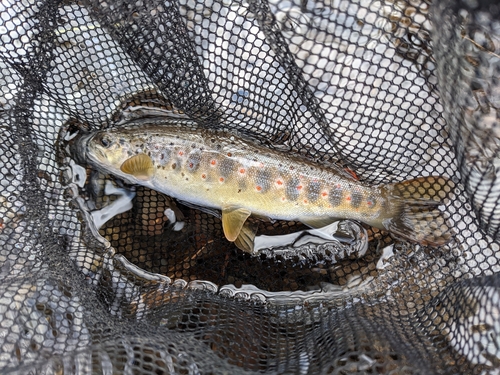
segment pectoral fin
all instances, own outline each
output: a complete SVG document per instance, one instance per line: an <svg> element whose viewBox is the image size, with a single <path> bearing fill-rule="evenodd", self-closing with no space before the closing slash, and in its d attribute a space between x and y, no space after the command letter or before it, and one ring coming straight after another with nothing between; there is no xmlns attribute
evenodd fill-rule
<svg viewBox="0 0 500 375"><path fill-rule="evenodd" d="M238 237L247 218L250 216L251 212L246 209L229 207L231 208L224 208L222 211L222 224L224 233L226 237L229 241L234 242Z"/></svg>
<svg viewBox="0 0 500 375"><path fill-rule="evenodd" d="M125 173L129 174L140 180L147 181L153 176L154 172L154 168L153 163L151 159L148 155L144 154L138 154L133 156L128 159L121 165L120 170Z"/></svg>
<svg viewBox="0 0 500 375"><path fill-rule="evenodd" d="M244 251L249 253L253 253L254 247L254 241L256 233L256 227L246 222L242 227L240 232L234 243L238 248Z"/></svg>
<svg viewBox="0 0 500 375"><path fill-rule="evenodd" d="M330 217L310 217L306 218L300 218L299 221L308 226L315 229L324 227L329 225L338 220L338 219Z"/></svg>

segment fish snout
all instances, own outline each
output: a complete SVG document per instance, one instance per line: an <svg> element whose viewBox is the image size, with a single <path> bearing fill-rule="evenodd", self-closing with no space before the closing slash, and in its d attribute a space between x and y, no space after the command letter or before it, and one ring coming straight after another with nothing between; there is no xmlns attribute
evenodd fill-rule
<svg viewBox="0 0 500 375"><path fill-rule="evenodd" d="M93 134L86 132L79 134L69 141L69 149L70 153L74 160L78 163L83 164L87 161L88 155L88 146L90 138L92 138Z"/></svg>

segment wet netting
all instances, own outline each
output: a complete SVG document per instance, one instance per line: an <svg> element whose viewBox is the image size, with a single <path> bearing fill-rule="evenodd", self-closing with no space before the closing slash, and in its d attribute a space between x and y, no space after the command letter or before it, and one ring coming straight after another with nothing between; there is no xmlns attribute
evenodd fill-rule
<svg viewBox="0 0 500 375"><path fill-rule="evenodd" d="M101 0L63 1L2 0L0 8L0 373L10 374L500 374L500 181L496 181L500 165L500 6L489 0L321 0ZM190 184L184 184L185 197L148 184L149 178L169 171L169 178L185 177L211 188L232 182L246 198L233 204L245 206L255 197L283 194L282 201L265 206L270 212L295 201L298 207L348 208L336 216L331 214L315 222L295 217L250 216L241 229L257 235L244 243L227 235L229 213L189 198ZM151 141L152 135L169 129L196 139L203 134L207 147L220 151L212 161L204 146ZM120 165L115 174L97 155L110 159L111 147L122 147L137 158ZM348 182L343 185L314 177L321 169ZM131 141L122 134L128 129L142 129L142 142ZM273 159L280 163L278 169L266 169ZM90 146L99 143L105 157ZM256 154L246 165L242 157ZM377 219L369 219L377 208Z"/></svg>

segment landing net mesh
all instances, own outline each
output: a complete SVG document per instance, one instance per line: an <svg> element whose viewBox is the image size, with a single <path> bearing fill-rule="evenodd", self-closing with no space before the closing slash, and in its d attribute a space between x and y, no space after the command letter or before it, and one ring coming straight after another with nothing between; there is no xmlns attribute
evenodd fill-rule
<svg viewBox="0 0 500 375"><path fill-rule="evenodd" d="M0 373L5 374L318 374L382 373L399 374L500 374L500 281L499 277L500 183L496 183L500 144L500 6L491 1L363 0L287 0L59 1L3 0L0 5L0 156ZM366 227L371 245L362 252L346 247L305 241L297 246L263 248L258 256L244 253L225 239L219 218L143 187L133 187L91 168L71 144L80 134L149 118L191 121L202 127L235 131L266 147L303 156L323 165L340 164L367 184L394 183L422 176L448 177L454 193L444 207L454 237L449 244L436 249L398 240L382 231ZM278 235L304 230L300 223L260 222L259 234Z"/></svg>

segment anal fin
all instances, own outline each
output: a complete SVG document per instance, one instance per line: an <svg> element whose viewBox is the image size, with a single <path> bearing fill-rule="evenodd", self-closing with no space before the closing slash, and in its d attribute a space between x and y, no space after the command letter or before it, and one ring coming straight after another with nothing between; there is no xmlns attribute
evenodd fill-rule
<svg viewBox="0 0 500 375"><path fill-rule="evenodd" d="M234 242L239 236L245 222L252 212L243 208L228 207L222 209L222 225L225 236L229 241Z"/></svg>
<svg viewBox="0 0 500 375"><path fill-rule="evenodd" d="M241 229L239 234L234 243L238 248L248 253L253 253L254 247L254 241L256 234L256 226L246 222Z"/></svg>

